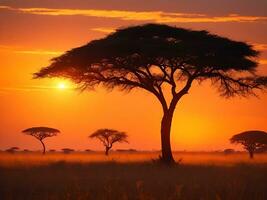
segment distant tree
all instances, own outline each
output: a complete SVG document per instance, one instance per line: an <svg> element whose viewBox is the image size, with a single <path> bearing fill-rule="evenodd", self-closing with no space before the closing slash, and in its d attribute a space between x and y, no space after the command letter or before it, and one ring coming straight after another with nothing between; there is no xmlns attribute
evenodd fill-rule
<svg viewBox="0 0 267 200"><path fill-rule="evenodd" d="M252 131L248 131L235 135L230 139L231 143L242 144L244 149L247 150L251 159L254 157L254 153L258 150L262 148L267 145L267 133L263 131L253 130Z"/></svg>
<svg viewBox="0 0 267 200"><path fill-rule="evenodd" d="M222 152L225 154L226 154L226 155L235 153L235 150L233 149L226 149Z"/></svg>
<svg viewBox="0 0 267 200"><path fill-rule="evenodd" d="M40 141L42 145L43 149L43 154L45 154L46 150L45 145L43 141L45 138L50 137L56 136L56 135L61 132L57 129L46 127L31 127L33 128L29 128L22 131L22 132L26 134L34 137Z"/></svg>
<svg viewBox="0 0 267 200"><path fill-rule="evenodd" d="M130 149L132 148L128 149L116 149L116 151L121 152L129 152L127 153L136 152L138 151L135 149Z"/></svg>
<svg viewBox="0 0 267 200"><path fill-rule="evenodd" d="M5 151L9 153L14 153L19 150L19 147L10 147L10 148Z"/></svg>
<svg viewBox="0 0 267 200"><path fill-rule="evenodd" d="M63 153L68 154L69 154L75 151L74 149L68 148L64 148L62 149Z"/></svg>
<svg viewBox="0 0 267 200"><path fill-rule="evenodd" d="M100 129L90 135L89 137L91 138L95 138L101 141L105 148L105 155L107 155L109 154L109 150L113 147L113 144L119 142L119 143L126 142L128 143L127 138L128 137L126 133L124 132L120 132L116 130L110 129Z"/></svg>
<svg viewBox="0 0 267 200"><path fill-rule="evenodd" d="M55 77L59 77L68 78L75 82L82 90L93 89L97 86L101 85L109 89L118 88L125 91L129 91L134 88L144 89L154 95L158 100L162 106L163 116L161 122L161 159L166 163L173 163L174 161L171 149L170 137L172 120L175 109L177 104L184 95L188 94L191 87L195 82L199 84L206 80L210 80L213 86L217 87L220 94L225 97L242 96L246 96L250 94L254 94L255 89L264 89L267 85L267 77L256 75L257 64L256 59L259 53L248 44L211 34L206 31L196 31L159 24L145 24L147 25L136 26L120 29L113 33L102 39L92 41L85 45L71 50L60 56L53 59L51 64L47 67L42 68L37 74L36 72L34 78Z"/></svg>

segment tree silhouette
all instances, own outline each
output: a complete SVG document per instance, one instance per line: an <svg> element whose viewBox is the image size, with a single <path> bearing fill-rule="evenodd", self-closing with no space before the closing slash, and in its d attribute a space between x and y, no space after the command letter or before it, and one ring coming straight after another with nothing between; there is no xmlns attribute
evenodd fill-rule
<svg viewBox="0 0 267 200"><path fill-rule="evenodd" d="M62 150L64 154L69 154L75 151L74 149L68 148L63 148Z"/></svg>
<svg viewBox="0 0 267 200"><path fill-rule="evenodd" d="M254 157L254 153L258 150L262 149L263 147L267 145L267 133L263 131L252 130L254 131L249 131L243 132L239 134L235 135L230 139L231 143L233 143L242 144L244 149L247 150L251 159Z"/></svg>
<svg viewBox="0 0 267 200"><path fill-rule="evenodd" d="M235 150L233 149L231 149L227 148L229 149L224 149L223 151L224 155L225 153L226 155L235 153Z"/></svg>
<svg viewBox="0 0 267 200"><path fill-rule="evenodd" d="M118 88L125 91L129 91L134 88L141 88L153 94L159 101L162 107L163 115L161 122L161 136L162 160L167 163L174 163L171 149L170 136L172 120L175 108L180 99L189 92L193 82L200 83L206 80L210 80L212 85L216 87L222 96L229 97L238 95L245 96L255 93L254 89L264 89L267 85L267 77L256 75L257 62L254 60L260 52L253 50L252 46L243 42L234 41L226 38L211 34L206 31L196 31L164 25L154 24L145 24L147 25L136 26L120 29L102 39L92 41L86 45L73 49L58 57L52 59L52 63L47 67L42 68L39 72L35 73L34 78L55 77L59 77L68 78L75 82L82 90L93 89L100 84L108 89ZM165 98L171 96L171 98Z"/></svg>
<svg viewBox="0 0 267 200"><path fill-rule="evenodd" d="M29 128L22 131L24 133L28 135L30 135L34 137L40 141L42 145L43 149L43 154L45 154L46 150L45 145L43 141L45 138L55 136L59 133L60 133L60 131L56 129L47 127L31 127L33 128Z"/></svg>
<svg viewBox="0 0 267 200"><path fill-rule="evenodd" d="M10 148L6 150L6 152L14 154L12 153L14 153L19 150L19 147L10 147Z"/></svg>
<svg viewBox="0 0 267 200"><path fill-rule="evenodd" d="M127 138L128 137L126 133L124 132L120 132L116 130L110 129L100 129L96 131L89 136L91 138L96 138L101 141L105 148L105 155L107 155L109 154L109 150L113 147L113 144L119 142L119 143L126 142L128 143Z"/></svg>

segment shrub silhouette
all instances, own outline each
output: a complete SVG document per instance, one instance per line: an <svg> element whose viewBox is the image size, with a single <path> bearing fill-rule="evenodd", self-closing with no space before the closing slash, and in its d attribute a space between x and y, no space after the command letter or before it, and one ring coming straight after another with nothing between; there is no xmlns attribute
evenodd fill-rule
<svg viewBox="0 0 267 200"><path fill-rule="evenodd" d="M10 148L6 150L6 152L14 154L12 153L14 153L19 150L19 147L10 147Z"/></svg>
<svg viewBox="0 0 267 200"><path fill-rule="evenodd" d="M105 148L105 155L107 155L109 154L109 150L113 147L114 143L118 143L127 142L128 144L127 137L128 137L126 133L124 132L120 132L116 130L110 129L100 129L96 131L89 136L91 138L95 138L101 141Z"/></svg>
<svg viewBox="0 0 267 200"><path fill-rule="evenodd" d="M75 151L74 149L68 148L63 148L62 150L64 154L69 154Z"/></svg>
<svg viewBox="0 0 267 200"><path fill-rule="evenodd" d="M40 141L42 145L43 149L43 154L45 154L46 150L45 145L43 141L45 138L50 137L56 136L56 135L61 132L60 131L56 129L47 127L31 127L33 128L29 128L22 131L22 132L26 134L34 137Z"/></svg>
<svg viewBox="0 0 267 200"><path fill-rule="evenodd" d="M224 149L223 152L226 156L227 155L235 153L235 150L233 149Z"/></svg>
<svg viewBox="0 0 267 200"><path fill-rule="evenodd" d="M170 136L173 115L177 104L184 95L188 94L193 82L200 83L209 79L223 97L246 96L250 94L254 94L254 89L264 89L267 85L267 77L256 75L257 63L255 60L259 52L253 49L252 46L243 42L235 41L226 38L211 34L206 31L196 31L159 24L147 24L145 25L135 26L117 30L103 39L95 40L83 46L75 48L58 57L52 59L52 63L47 67L42 68L39 72L35 73L34 78L55 77L59 77L68 78L77 83L81 90L91 90L100 84L108 89L118 88L125 91L129 91L135 88L146 90L157 98L162 107L163 115L161 122L161 142L162 160L166 163L174 163L171 149ZM170 99L166 98L169 92Z"/></svg>
<svg viewBox="0 0 267 200"><path fill-rule="evenodd" d="M267 133L263 131L253 130L252 131L248 131L235 135L230 139L231 143L233 143L242 144L244 149L248 152L251 159L254 157L254 153L258 150L266 146L267 144Z"/></svg>

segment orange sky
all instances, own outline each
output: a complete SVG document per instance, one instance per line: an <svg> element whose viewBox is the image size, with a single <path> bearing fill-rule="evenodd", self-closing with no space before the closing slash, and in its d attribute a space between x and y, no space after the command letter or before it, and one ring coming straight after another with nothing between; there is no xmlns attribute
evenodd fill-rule
<svg viewBox="0 0 267 200"><path fill-rule="evenodd" d="M48 65L51 58L69 49L86 43L93 39L102 37L117 28L126 26L151 22L165 23L185 28L204 29L223 36L253 44L261 51L259 72L267 74L267 15L266 10L267 4L266 0L258 0L257 3L246 0L237 0L233 2L217 0L211 1L206 0L196 1L174 1L152 0L142 1L127 0L123 1L113 0L108 1L91 0L87 1L79 0L69 0L65 1L47 0L40 1L34 0L25 1L21 0L0 0L0 149L5 149L11 146L17 146L21 148L39 149L40 145L36 139L21 134L21 130L32 126L48 126L60 129L62 133L57 137L46 139L48 149L59 149L67 147L78 149L102 149L100 143L88 139L89 134L99 128L112 128L125 131L129 134L130 144L120 144L116 148L134 148L146 150L160 149L160 133L161 107L153 96L143 91L134 91L128 94L116 91L108 92L100 88L94 92L79 93L73 89L73 85L67 81L65 89L56 88L62 80L32 80L32 74L42 67ZM215 150L230 147L236 147L229 144L229 137L236 133L251 129L259 129L267 131L267 94L259 94L259 98L251 97L247 99L238 98L232 99L222 99L208 82L200 86L194 85L189 95L185 96L178 105L173 121L172 134L172 146L174 150Z"/></svg>

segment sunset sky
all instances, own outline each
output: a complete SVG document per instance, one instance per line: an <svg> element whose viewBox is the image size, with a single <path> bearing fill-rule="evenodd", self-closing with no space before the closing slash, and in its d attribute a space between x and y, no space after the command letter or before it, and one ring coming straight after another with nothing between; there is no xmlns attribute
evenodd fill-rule
<svg viewBox="0 0 267 200"><path fill-rule="evenodd" d="M45 140L48 149L74 148L78 150L91 149L102 149L101 143L88 139L88 135L99 128L111 128L128 132L130 144L121 144L114 147L121 148L134 148L144 150L160 150L160 122L162 114L161 106L153 96L145 91L135 90L130 93L125 93L117 91L107 92L102 87L94 91L78 92L72 83L65 80L53 79L32 80L32 74L50 63L50 59L61 54L70 49L84 44L94 39L101 38L118 28L153 22L200 30L204 29L216 34L252 44L260 51L259 64L259 73L267 75L267 0L237 0L233 1L223 0L148 0L144 1L132 0L67 0L63 1L53 0L0 0L0 149L6 149L13 146L35 150L41 148L37 140L21 133L23 129L34 126L47 126L60 129L62 133L56 137ZM172 150L218 150L226 148L240 148L229 143L229 139L232 135L243 131L257 129L267 131L267 93L258 93L258 97L225 99L219 96L216 90L208 81L199 86L195 84L190 92L178 104L173 121L172 132Z"/></svg>

